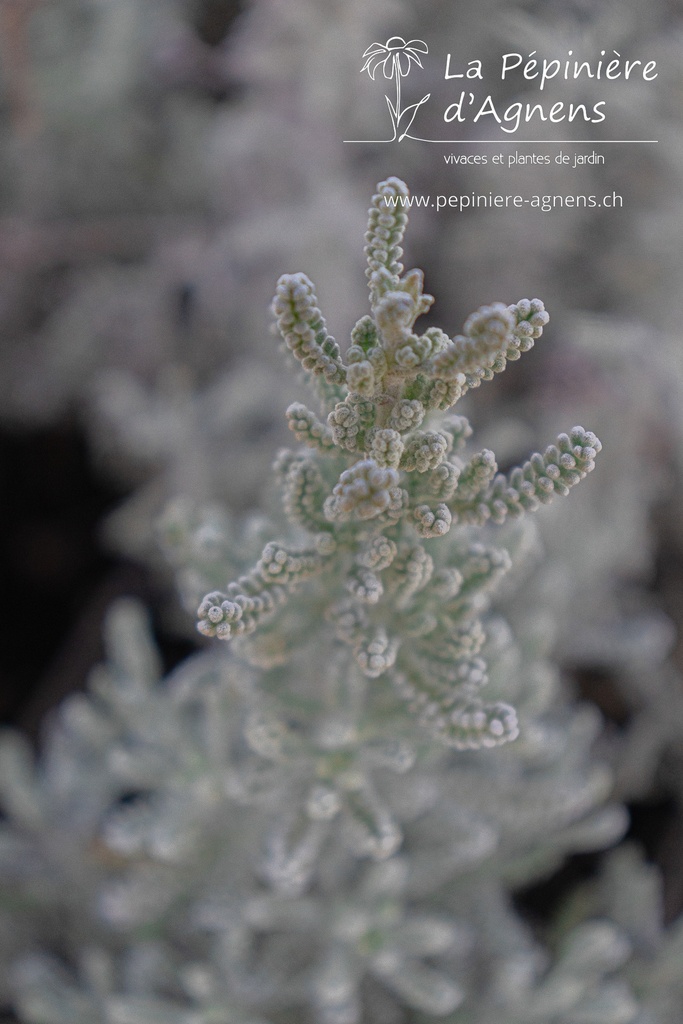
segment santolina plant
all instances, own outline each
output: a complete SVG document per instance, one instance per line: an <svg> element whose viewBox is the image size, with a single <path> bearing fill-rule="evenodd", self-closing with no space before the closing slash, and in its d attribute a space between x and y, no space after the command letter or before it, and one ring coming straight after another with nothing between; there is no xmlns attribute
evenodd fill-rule
<svg viewBox="0 0 683 1024"><path fill-rule="evenodd" d="M303 368L325 413L294 402L286 416L300 446L275 461L283 510L249 516L240 530L218 511L179 501L164 515L160 530L188 592L236 567L234 584L209 593L198 608L200 633L232 642L230 653L210 644L163 680L143 616L133 604L117 605L108 619L107 662L93 674L88 692L64 702L36 766L17 735L0 736L0 957L7 968L0 975L19 1020L29 1024L343 1024L446 1019L449 1024L663 1024L679 993L670 977L681 935L637 961L632 948L644 948L628 917L615 924L600 897L566 917L552 949L537 942L509 904L509 889L547 874L568 851L604 847L624 833L623 809L607 805L612 777L590 752L600 724L595 713L567 704L549 658L554 628L533 600L534 531L527 513L567 491L591 470L600 444L579 426L518 468L500 474L492 451L471 451L467 419L451 411L459 399L531 348L549 319L539 299L481 308L454 339L434 327L415 334L414 321L431 306L419 270L404 274L400 261L405 212L385 200L408 195L404 183L390 177L373 198L366 246L372 314L357 322L345 358L325 327L310 280L301 274L280 278L273 309L286 349Z"/></svg>
<svg viewBox="0 0 683 1024"><path fill-rule="evenodd" d="M369 706L385 702L388 687L433 735L459 750L498 746L518 737L516 712L507 702L486 700L485 616L496 584L511 566L507 552L478 537L477 529L523 516L567 492L591 471L601 444L594 434L577 426L508 474L499 473L493 451L467 452L471 429L466 418L451 412L458 400L532 348L550 318L539 299L483 307L467 319L462 334L451 338L435 326L418 335L414 323L435 301L423 291L422 271L403 273L401 244L407 219L401 200L409 194L403 181L391 177L379 185L370 210L366 244L371 311L355 325L344 361L318 307L313 285L305 274L285 275L279 281L272 309L287 350L299 361L317 388L327 415L324 420L300 402L287 408L288 425L303 448L281 453L276 464L286 517L295 536L267 544L254 568L223 591L210 592L199 605L199 632L222 639L250 637L263 626L263 633L242 646L242 652L258 666L287 660L310 633L312 606L348 657L342 674L384 682L362 687ZM384 714L376 719L381 733L388 727ZM304 530L310 538L305 547L297 542ZM273 653L273 637L281 640Z"/></svg>

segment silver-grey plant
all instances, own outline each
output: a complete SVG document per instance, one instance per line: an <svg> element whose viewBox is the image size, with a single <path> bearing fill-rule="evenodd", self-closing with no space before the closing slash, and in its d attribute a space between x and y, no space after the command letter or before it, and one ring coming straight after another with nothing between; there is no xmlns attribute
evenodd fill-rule
<svg viewBox="0 0 683 1024"><path fill-rule="evenodd" d="M369 215L366 249L372 315L358 320L344 360L321 315L312 283L305 274L285 275L279 280L272 308L287 349L319 384L326 422L300 402L287 408L289 426L304 448L280 454L277 463L286 517L295 535L290 542L269 542L253 570L221 592L210 592L200 606L198 628L203 634L223 639L252 635L263 622L267 626L242 647L251 661L272 663L273 638L277 636L282 663L310 636L310 600L349 656L342 673L372 679L383 676L429 730L459 750L496 746L518 736L517 717L508 703L483 701L479 693L488 679L481 653L487 637L482 618L490 606L490 594L510 564L507 552L482 543L475 528L520 517L568 491L591 471L601 444L594 434L578 426L507 475L499 472L493 451L464 452L472 431L464 416L446 415L466 392L489 379L534 346L549 318L540 299L483 307L467 319L463 334L451 338L437 327L416 335L414 323L435 301L423 291L422 271L403 273L401 244L407 219L408 188L397 177L379 184ZM381 710L372 731L391 734L398 726L386 716L386 686L359 684L369 711L377 701ZM303 530L311 536L307 547L296 546Z"/></svg>
<svg viewBox="0 0 683 1024"><path fill-rule="evenodd" d="M231 571L239 577L223 593L212 589L199 608L200 632L235 642L228 653L210 645L163 679L140 609L126 603L113 609L108 623L108 662L94 673L88 694L74 696L60 709L35 767L22 740L8 732L0 743L0 959L0 979L24 1024L417 1024L436 1017L458 1024L662 1024L680 1020L680 986L671 972L681 940L656 934L648 948L606 895L573 912L547 948L514 912L509 889L542 876L568 852L606 847L624 832L624 810L608 803L612 779L590 750L601 725L595 712L568 703L549 657L554 632L532 601L538 564L533 520L524 514L566 492L591 470L600 442L578 426L520 467L500 474L491 451L467 452L471 431L465 417L448 412L457 400L532 347L549 318L538 299L481 308L453 340L433 326L417 336L413 323L430 305L419 270L404 274L400 261L407 189L397 178L381 183L372 204L366 247L372 312L357 323L345 359L327 331L308 277L281 277L273 307L286 348L306 370L327 417L295 402L286 413L300 447L276 458L283 510L251 516L240 533L221 514L176 502L160 527L188 591ZM642 979L662 978L663 993Z"/></svg>

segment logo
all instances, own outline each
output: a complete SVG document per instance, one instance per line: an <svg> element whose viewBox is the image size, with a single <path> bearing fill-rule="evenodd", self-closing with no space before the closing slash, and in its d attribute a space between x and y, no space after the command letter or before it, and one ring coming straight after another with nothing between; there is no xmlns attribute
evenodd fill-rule
<svg viewBox="0 0 683 1024"><path fill-rule="evenodd" d="M498 80L510 85L484 94L486 78L496 71L490 65L485 73L482 59L471 59L452 69L452 54L446 53L443 81L455 83L447 88L454 90L441 116L445 124L490 126L489 138L479 138L477 129L464 129L465 138L427 138L412 134L415 117L433 93L427 93L419 101L403 105L402 85L414 66L423 68L422 57L430 52L425 40L391 36L384 43L374 42L364 51L361 73L366 72L374 83L379 71L386 84L394 83L385 96L391 123L391 137L381 139L346 139L351 143L392 143L410 139L417 142L440 144L494 144L504 141L541 144L591 143L593 139L576 137L588 133L578 126L599 124L606 120L607 98L596 99L595 90L604 88L596 83L604 81L606 90L614 79L638 79L649 83L658 77L656 61L622 60L618 51L613 51L616 59L603 60L606 50L600 50L599 60L594 54L583 60L569 48L564 56L538 56L535 48L526 57L520 52L501 53L498 69ZM536 122L535 136L545 132L538 122L566 123L565 138L509 138L530 122ZM573 89L569 100L558 98L566 83L581 79L595 80L583 83L588 102L575 102ZM657 140L605 139L604 143L650 143ZM552 81L553 95L544 91ZM516 94L522 97L508 103L510 96Z"/></svg>
<svg viewBox="0 0 683 1024"><path fill-rule="evenodd" d="M417 39L406 42L402 37L392 36L384 44L372 43L363 54L365 61L360 73L366 71L374 82L377 71L382 68L384 78L388 81L395 80L394 100L385 94L392 125L393 134L390 139L376 140L386 142L401 141L407 137L418 110L431 97L429 92L418 102L402 107L401 80L407 77L414 62L422 69L420 54L428 54L428 46L424 41Z"/></svg>

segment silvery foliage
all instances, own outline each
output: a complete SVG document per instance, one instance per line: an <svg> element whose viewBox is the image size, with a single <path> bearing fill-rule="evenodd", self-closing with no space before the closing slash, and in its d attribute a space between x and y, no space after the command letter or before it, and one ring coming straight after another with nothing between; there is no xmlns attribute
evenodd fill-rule
<svg viewBox="0 0 683 1024"><path fill-rule="evenodd" d="M272 446L286 443L287 430L271 401L281 385L281 376L269 362L244 361L223 372L217 372L211 382L202 387L187 366L170 366L155 385L148 385L123 369L101 373L94 389L97 409L90 423L100 462L134 487L131 497L106 518L104 529L107 540L118 550L158 565L160 561L155 522L173 494L192 494L195 503L207 505L218 500L227 501L233 513L255 505L272 460Z"/></svg>
<svg viewBox="0 0 683 1024"><path fill-rule="evenodd" d="M403 273L401 243L407 217L402 205L408 194L401 180L387 179L374 197L366 240L372 316L363 317L354 328L344 364L338 345L328 332L309 279L301 273L282 277L272 307L287 350L318 383L326 420L298 402L286 409L290 428L304 447L300 452L281 452L277 465L289 526L312 535L304 548L276 541L265 546L255 567L222 592L209 593L200 605L198 629L207 636L251 638L244 644L257 664L279 664L299 640L288 597L301 583L322 577L325 616L365 677L376 678L388 672L399 692L429 728L460 749L497 745L517 736L515 714L504 705L482 704L477 691L486 681L486 669L479 655L486 640L477 613L489 605L487 594L509 567L506 554L475 542L468 528L517 519L575 486L591 469L601 442L579 426L508 474L499 473L494 454L486 449L468 456L465 449L471 430L464 416L434 416L449 411L466 392L493 377L535 344L549 318L541 301L524 299L513 306L487 305L468 318L462 334L451 338L434 326L418 337L412 328L434 300L423 293L421 271ZM446 536L456 526L451 561L435 562L425 542ZM340 577L341 590L331 593L327 577ZM283 626L290 642L282 649ZM414 639L407 654L405 637Z"/></svg>
<svg viewBox="0 0 683 1024"><path fill-rule="evenodd" d="M130 428L130 408L149 422L161 412L169 363L182 374L188 363L197 375L187 388L214 387L216 363L229 351L258 352L259 367L266 358L264 309L275 267L287 256L316 263L316 281L334 321L343 325L358 292L351 253L358 209L358 169L344 135L372 137L377 97L365 75L348 75L353 55L400 24L425 25L448 45L458 66L475 54L497 63L503 41L521 50L532 37L556 52L578 37L588 50L603 39L647 49L663 69L655 88L617 96L618 110L636 137L654 117L663 140L656 168L646 148L604 168L580 168L585 190L626 187L635 200L601 231L603 243L619 249L620 259L609 259L583 236L585 210L566 217L539 217L524 224L531 237L522 262L504 255L518 244L520 221L497 211L494 232L484 216L431 218L422 257L431 280L441 287L446 318L456 318L488 281L514 295L521 271L558 293L554 305L588 293L578 265L596 288L619 297L618 306L670 329L678 311L668 297L679 293L671 277L680 263L668 249L656 274L642 270L663 230L677 238L675 218L651 206L652 193L676 196L672 166L677 166L676 47L681 45L662 4L593 4L588 18L585 4L501 7L498 0L476 5L318 4L295 0L249 6L224 47L211 55L226 81L238 79L245 93L238 101L210 104L180 88L198 59L199 41L191 35L187 5L164 0L142 5L134 0L69 0L69 4L38 6L32 19L35 90L46 130L27 146L15 147L13 173L29 204L52 221L63 212L123 215L123 224L93 225L67 281L32 339L8 330L5 412L24 417L54 417L75 399L93 410L95 445L107 448L118 437L117 466L128 478L147 462L146 439ZM427 190L485 190L490 167L452 169L432 160L430 146L400 154ZM48 262L70 246L39 226L18 239L18 248ZM450 97L436 49L424 63L435 110ZM190 329L179 329L170 295L190 294ZM544 168L525 167L505 172L524 175L524 189L544 191ZM648 510L652 489L632 487L629 504L642 519ZM141 549L131 514L117 539L122 547ZM164 460L165 479L183 475L184 448ZM665 366L680 349L675 334L648 347L666 350ZM137 505L139 533L149 536L149 501ZM583 255L566 274L566 254L579 249ZM144 216L131 235L125 223L132 213ZM384 148L369 147L363 160L376 162ZM162 497L163 483L154 471L153 498ZM164 413L183 415L182 403L171 401ZM337 219L329 232L318 231L322 217ZM316 168L298 154L316 148ZM593 352L603 349L603 331L592 339ZM75 170L88 164L87 183ZM252 466L251 447L240 465ZM22 277L13 258L11 277ZM119 254L134 261L121 268Z"/></svg>
<svg viewBox="0 0 683 1024"><path fill-rule="evenodd" d="M249 85L248 102L218 108L221 116L204 133L207 110L184 96L164 97L164 118L149 118L150 49L161 14L182 19L182 5L72 2L37 8L33 30L40 58L36 63L47 123L55 127L44 148L16 144L4 161L16 161L15 176L22 192L12 213L39 200L40 210L51 217L62 208L118 213L122 193L125 209L148 209L152 193L165 209L203 209L207 196L230 221L209 243L194 221L177 226L162 219L160 243L137 248L144 260L124 267L87 268L70 276L68 296L51 312L23 369L22 387L12 378L7 404L19 394L22 415L54 416L67 397L81 396L101 362L124 367L120 374L103 375L96 389L99 435L111 448L113 423L122 442L114 454L127 474L154 466L154 478L116 524L118 541L137 551L147 541L152 510L173 487L205 496L206 467L227 465L227 445L220 447L219 430L228 417L214 381L202 393L198 412L192 400L194 384L182 371L163 373L158 380L158 366L182 352L183 363L216 341L193 331L191 346L170 318L167 297L176 286L190 279L205 313L208 305L221 314L214 318L237 326L244 345L258 344L264 322L257 315L245 320L244 307L260 310L259 286L253 284L259 275L270 275L273 224L288 247L294 242L310 253L310 238L315 237L316 280L330 291L341 270L324 238L347 245L354 202L342 146L333 147L324 125L338 125L345 107L355 118L370 116L365 92L361 103L334 85L345 75L352 35L360 54L370 38L385 38L373 19L377 5L294 2L254 5L234 46ZM569 663L589 657L613 670L617 666L630 704L639 712L633 717L633 748L619 754L620 792L633 795L652 779L661 750L677 740L671 701L681 692L669 669L661 667L666 648L666 626L658 631L646 616L637 632L633 617L625 619L612 594L600 590L600 613L612 628L586 629L597 621L585 595L597 594L594 572L603 573L606 535L624 542L613 552L617 574L623 571L625 553L646 552L646 511L654 493L649 474L660 455L650 447L641 460L641 471L609 472L618 438L629 438L623 462L629 466L635 420L626 415L625 390L631 402L661 362L673 391L665 414L646 425L650 440L680 415L675 383L681 375L669 371L679 356L677 295L680 204L675 202L677 178L642 156L613 172L632 186L646 181L647 205L632 220L630 209L603 235L609 259L598 248L588 252L567 220L545 219L519 262L508 258L519 239L519 220L509 224L499 218L493 233L483 224L458 223L457 246L449 236L437 243L438 231L449 233L444 218L430 226L431 280L440 283L439 262L460 284L442 288L443 303L451 293L464 303L469 282L490 277L515 291L515 275L531 259L554 281L569 241L579 246L593 281L605 281L623 309L649 320L638 345L647 352L640 377L596 398L609 453L594 481L631 481L611 503L605 486L583 487L567 506L557 501L542 519L548 542L568 551L584 582L577 595L568 593L567 574L558 568L545 596L556 612L564 595L562 655ZM225 512L199 513L188 503L177 505L170 518L202 518L199 530L188 529L181 542L193 551L183 571L185 602L192 603L204 580L211 590L255 561L269 536L263 523L227 540ZM501 24L497 2L463 11L462 5L443 5L443 34L465 58L480 52L480 43L497 53L488 24ZM634 128L655 116L674 166L679 166L680 119L676 82L656 92L668 105L664 112L643 95L625 112ZM624 358L623 326L608 321L590 332L592 354L582 374L562 374L567 384L583 390L586 374L596 380L595 352L614 380L616 359ZM639 39L639 49L649 25L637 23L643 4L608 6L609 27L594 32L597 42L617 25L620 39ZM581 3L548 8L548 33L552 50L564 39L561 32L592 23ZM669 72L680 67L680 29L662 21L665 30L647 44ZM195 140L213 133L213 193L195 159ZM317 152L326 174L317 174L318 189L299 156L314 140L327 140ZM581 521L615 524L574 545L568 540ZM159 175L152 189L141 188L137 168L159 157ZM535 36L544 13L536 4L515 45ZM258 478L252 432L243 438L239 467L253 467ZM319 230L322 210L342 210L335 232L325 236ZM653 172L670 198L669 210L651 205ZM341 289L334 322L345 316L354 287L350 276ZM277 197L274 207L252 209L253 194ZM10 335L11 360L27 348ZM55 240L50 235L36 247L50 255ZM415 18L436 24L436 6ZM216 547L225 552L225 571L217 568ZM304 198L292 214L289 197L294 192ZM45 371L37 374L39 350L46 354ZM668 337L653 337L650 324L669 332ZM671 11L662 4L647 5L649 13ZM452 275L453 259L460 260L463 273ZM23 254L30 248L23 235L17 248ZM382 9L395 23L399 10ZM88 183L79 168L88 159ZM67 62L49 58L68 51ZM663 409L656 397L649 413ZM327 309L338 297L325 295ZM209 491L224 490L212 479ZM591 510L578 514L577 501ZM648 666L642 651L653 651Z"/></svg>
<svg viewBox="0 0 683 1024"><path fill-rule="evenodd" d="M641 949L633 923L612 915L606 899L562 929L554 948L545 949L512 910L507 892L551 869L568 851L601 848L622 834L625 814L609 801L611 773L590 754L600 724L594 712L566 704L547 652L552 639L525 598L537 549L531 518L522 515L579 482L600 446L595 436L578 427L504 477L490 451L470 451L468 422L447 410L463 393L489 379L540 337L548 316L538 300L483 307L452 340L434 327L417 336L413 322L429 305L418 270L404 274L399 255L406 214L385 205L386 197L405 195L403 183L389 178L372 201L367 247L373 316L360 319L345 358L323 324L309 280L299 274L280 279L274 306L287 349L308 371L328 419L295 402L287 418L302 447L276 460L286 516L254 519L233 537L220 512L193 513L191 503L175 505L161 526L167 544L195 581L234 566L238 582L201 603L202 632L234 638L235 657L213 647L191 658L164 680L140 608L124 601L109 616L107 662L93 674L88 693L69 698L53 723L36 766L21 738L7 732L0 746L3 821L0 829L1 939L13 1005L25 1024L175 1024L444 1019L459 1024L484 1021L613 1024L674 1020L680 1011L670 965L677 939L658 933L649 949ZM638 1000L649 956L663 985ZM508 625L494 596L498 587L511 613ZM261 550L255 569L245 571L253 548Z"/></svg>
<svg viewBox="0 0 683 1024"><path fill-rule="evenodd" d="M645 219L675 233L673 216L662 219L652 195L677 195L676 69L680 35L668 30L669 11L659 4L594 4L550 5L546 10L526 3L502 12L494 0L486 8L447 4L409 10L375 5L312 5L290 0L248 9L227 47L232 72L247 86L243 100L221 106L211 125L209 157L211 202L221 220L209 244L196 244L183 269L192 284L198 318L233 325L232 339L265 363L264 318L243 310L261 310L273 270L286 255L316 266L316 282L334 321L345 329L348 308L355 308L357 275L347 272L339 287L340 266L355 269L350 247L356 223L358 173L340 139L346 134L372 137L375 95L366 76L358 76L342 91L334 83L347 79L350 54L397 23L428 26L434 37L447 40L456 67L476 54L497 67L503 42L521 52L532 37L554 53L579 45L592 53L610 39L618 47L636 47L659 61L660 77L650 88L630 89L632 83L612 82L609 93L624 133L643 138L647 128L662 137L662 146L632 148L628 161L610 159L606 167L552 168L553 191L572 192L578 172L585 192L622 191L632 199L597 232L592 211L524 219L524 260L510 260L506 254L519 245L520 211L511 219L497 210L494 231L485 212L452 218L424 210L422 265L441 292L446 318L458 319L461 309L487 292L491 282L514 295L524 267L540 292L552 289L565 324L562 354L551 354L538 381L539 405L554 406L559 379L569 408L580 408L587 419L596 416L590 404L600 407L600 435L609 436L611 472L605 467L600 483L579 499L619 511L619 527L595 539L601 558L584 546L572 552L572 562L582 579L571 605L575 614L601 587L601 608L623 619L616 595L603 584L611 576L619 583L637 551L644 556L637 577L647 577L653 540L649 517L664 490L662 447L648 446L626 488L618 463L632 467L638 448L630 442L647 403L639 398L645 388L655 393L643 428L666 437L679 449L677 375L669 372L681 349L670 324L678 312L668 297L679 293L674 277L681 262L669 250L655 275L648 269L660 229L642 235ZM140 416L160 424L173 403L162 410L164 380L141 384L130 371L102 377L94 391L96 444L118 439L118 464L139 464L145 450L130 422L128 395ZM491 165L455 169L431 160L431 147L400 153L427 191L484 191L495 186ZM588 300L604 305L604 295L630 314L628 330L647 311L634 370L631 346L626 359L623 324L609 317L593 321L587 345L585 315L561 309ZM433 50L419 74L427 76L436 111L446 104L454 83L443 83L442 52ZM548 169L526 166L504 170L513 191L547 191ZM118 545L141 550L140 540L129 538L133 528L148 537L152 502L140 502L117 535ZM165 479L184 476L185 450L166 434ZM183 362L195 362L207 341L195 330L190 338L177 340ZM533 401L517 404L507 397L505 430L513 420L528 421ZM139 332L149 339L174 333L151 318ZM240 481L232 465L233 495L253 494L250 480ZM315 143L317 156L315 172L297 154ZM534 413L533 437L557 427ZM173 415L191 417L191 383L183 407L176 402ZM253 467L256 452L245 437L242 467ZM592 619L575 615L572 631L586 635ZM166 489L158 474L148 492L157 503ZM195 424L209 434L221 424L205 423L203 400ZM543 123L544 134L568 130L566 125ZM383 147L369 147L364 159L375 162ZM605 83L581 79L582 89L600 89ZM619 260L603 258L604 249L619 248ZM232 501L223 488L215 487L214 497ZM667 381L667 405L656 395ZM548 531L547 543L551 546L562 531ZM567 255L581 251L567 273ZM332 43L337 32L344 35L345 47ZM323 218L331 225L327 233L317 229ZM151 295L147 272L141 289ZM150 343L135 339L137 352ZM669 333L652 335L652 325Z"/></svg>
<svg viewBox="0 0 683 1024"><path fill-rule="evenodd" d="M522 5L502 13L498 0L475 6L309 3L300 0L254 5L246 12L224 56L223 72L247 85L240 102L212 105L168 85L188 57L188 11L181 2L70 0L36 7L31 22L33 88L45 130L30 140L7 136L7 211L19 215L27 207L46 218L29 228L14 222L6 293L27 289L21 280L71 253L74 264L34 338L8 330L4 413L48 419L87 394L95 446L138 491L108 528L119 549L149 558L153 513L176 490L241 505L252 499L266 468L259 430L273 437L278 370L265 367L265 317L258 314L275 264L287 251L316 264L316 279L337 324L355 307L358 274L342 273L355 227L357 173L340 138L372 129L374 113L365 76L354 77L349 90L335 84L348 76L349 57L407 17L447 40L457 65L475 54L497 60L502 39L520 50L532 36L553 52L573 45L578 35L589 50L603 39L648 50L663 71L655 89L617 96L620 115L635 137L654 122L661 141L655 161L645 148L606 168L580 169L586 192L613 185L634 198L601 235L608 254L585 243L583 217L538 219L522 261L508 259L519 238L519 219L497 218L494 232L482 217L458 218L456 245L452 218L435 217L424 232L428 277L441 286L446 319L490 278L514 293L521 267L569 302L578 277L557 270L577 247L594 287L632 315L627 324L568 315L563 321L579 349L572 366L547 364L541 392L553 404L553 377L561 377L570 416L591 418L600 410L599 432L610 448L597 485L576 496L596 530L574 543L581 516L556 504L540 525L557 561L551 601L568 626L560 654L567 664L598 664L614 673L634 710L633 728L648 776L627 755L622 760L625 793L642 792L674 734L667 699L644 701L638 680L674 677L664 662L671 631L638 600L634 615L625 611L607 578L647 578L653 543L649 509L663 493L667 435L678 459L680 428L678 314L678 259L680 119L678 103L681 32L664 4L583 5ZM506 462L555 425L549 415L528 427L529 409L506 399L506 420L484 439ZM240 396L253 387L254 369L244 365L237 379L215 373L215 365L237 338L244 350L258 351L262 417L247 424ZM401 155L431 189L451 191L453 171L430 162L429 179L418 147ZM96 218L73 236L51 231L61 214ZM190 325L179 325L171 295L190 295ZM486 170L478 166L475 179L459 167L458 189L481 188ZM430 60L424 63L436 105L442 65ZM543 169L523 167L525 189L544 188ZM189 568L183 586L188 604L201 584ZM207 209L218 213L219 226L208 234L202 219ZM316 165L298 157L316 141ZM211 525L193 543L212 545ZM672 204L664 211L651 199L655 192ZM337 220L329 232L318 227L333 212ZM518 452L509 444L512 434L522 435ZM131 232L130 214L144 215Z"/></svg>
<svg viewBox="0 0 683 1024"><path fill-rule="evenodd" d="M308 1019L349 1019L354 1008L353 985L365 973L366 1019L384 1018L396 1000L453 1021L520 1020L561 1021L678 1021L677 932L664 937L656 915L656 880L634 860L629 873L650 881L634 890L633 877L619 878L591 904L592 916L569 930L552 959L510 910L505 891L510 881L536 873L534 848L545 847L544 858L564 849L607 841L620 827L605 811L584 815L602 785L570 807L557 806L563 790L597 772L586 747L596 722L577 724L574 711L556 706L553 732L531 750L523 740L502 749L519 755L500 763L498 750L454 757L426 750L412 771L397 743L368 760L382 796L404 830L403 850L389 857L358 858L358 852L316 836L316 867L301 857L311 840L300 842L297 871L282 874L283 832L272 820L279 807L291 826L307 780L291 778L291 761L274 761L249 707L264 702L244 666L210 653L198 654L163 681L144 615L134 603L122 602L110 613L107 635L108 661L92 676L88 695L73 696L61 708L37 768L19 737L3 735L2 945L18 1017L27 1022L291 1021L291 1007L309 1007ZM304 828L328 823L335 807L327 791L308 801ZM632 990L645 991L648 1017L637 1013ZM544 800L541 812L525 791L530 783ZM537 729L547 712L527 717ZM394 783L386 768L406 771ZM335 752L327 748L327 761L334 774Z"/></svg>
<svg viewBox="0 0 683 1024"><path fill-rule="evenodd" d="M418 337L412 324L429 305L418 270L402 275L399 246L406 215L384 201L405 194L401 181L382 182L371 213L367 252L374 315L358 322L345 364L315 305L310 283L300 274L282 279L273 305L287 344L332 407L327 424L296 403L287 416L304 447L279 458L287 517L298 541L312 533L308 547L266 543L256 568L224 596L213 593L201 608L204 633L243 633L242 649L258 671L212 653L198 654L164 682L136 608L123 604L110 617L110 663L93 676L89 695L73 697L61 711L36 770L22 741L10 734L3 739L3 875L23 926L26 951L10 972L19 1017L29 1022L287 1020L303 1011L321 1021L360 1020L402 1004L415 1013L482 1021L491 1010L513 1022L532 1008L538 1020L632 1020L637 1008L625 984L604 980L628 957L628 941L609 924L590 922L568 937L553 967L506 906L505 885L534 877L568 850L609 843L625 825L620 809L604 807L610 776L589 757L597 719L562 705L543 641L528 622L515 637L492 605L492 591L510 564L509 547L532 548L525 520L511 528L505 521L577 483L599 449L597 438L577 428L505 479L490 453L465 454L469 426L463 417L435 417L538 339L549 317L538 300L482 308L453 340L434 328ZM482 527L491 518L504 524L497 545ZM61 950L61 959L36 950L37 943Z"/></svg>

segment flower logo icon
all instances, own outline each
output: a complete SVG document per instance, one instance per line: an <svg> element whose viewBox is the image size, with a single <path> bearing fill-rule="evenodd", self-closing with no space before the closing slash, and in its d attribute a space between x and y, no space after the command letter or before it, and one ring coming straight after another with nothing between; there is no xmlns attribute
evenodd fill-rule
<svg viewBox="0 0 683 1024"><path fill-rule="evenodd" d="M417 39L406 42L402 37L392 36L383 44L375 42L370 45L363 54L365 61L360 73L367 71L373 81L378 70L382 68L384 77L389 80L395 79L396 91L395 103L385 95L392 120L393 138L386 141L402 141L407 135L419 108L430 96L429 92L417 103L401 108L401 79L407 76L413 63L423 68L419 55L428 53L428 46L424 41ZM399 124L407 118L407 120L399 136Z"/></svg>
<svg viewBox="0 0 683 1024"><path fill-rule="evenodd" d="M400 37L394 35L384 44L374 43L364 51L363 57L367 58L361 72L367 70L370 76L374 80L377 69L383 65L384 75L388 80L395 76L404 77L409 73L411 60L422 66L418 53L428 54L427 44L420 40L412 40L408 43Z"/></svg>

